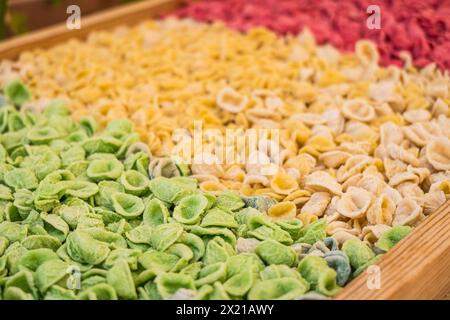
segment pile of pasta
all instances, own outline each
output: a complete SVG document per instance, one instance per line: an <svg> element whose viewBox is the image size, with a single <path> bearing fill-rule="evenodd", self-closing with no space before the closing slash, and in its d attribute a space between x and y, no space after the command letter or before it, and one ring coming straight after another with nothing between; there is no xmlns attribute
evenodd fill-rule
<svg viewBox="0 0 450 320"><path fill-rule="evenodd" d="M290 0L209 0L205 1L187 0L185 5L168 16L188 17L203 22L222 21L228 26L237 30L243 31L256 26L263 26L279 34L297 34L305 28L309 28L315 35L319 43L329 43L342 50L352 51L356 42L361 39L369 39L377 44L381 55L381 64L386 65L394 64L402 66L403 62L401 58L402 51L411 52L415 66L424 67L431 62L436 63L439 68L448 70L450 66L449 47L450 3L446 1L428 0L416 0L412 2L405 0L379 0L375 3L365 0L332 0L312 1Z"/></svg>
<svg viewBox="0 0 450 320"><path fill-rule="evenodd" d="M131 119L140 138L148 147L156 171L164 176L171 176L177 163L164 157L170 156L173 150L193 143L193 120L202 120L204 128L214 128L223 133L226 129L271 128L280 131L279 163L274 163L273 154L260 150L258 156L277 166L276 174L264 175L260 167L249 164L194 164L190 166L190 175L198 180L200 190L217 195L226 190L233 190L244 196L263 196L277 200L277 205L267 205L266 214L272 219L281 221L298 217L305 226L323 217L327 222L326 233L342 244L348 239L357 238L373 245L385 231L397 226L414 226L444 203L450 194L450 163L449 74L440 71L432 64L420 70L415 68L406 53L404 67L379 67L377 48L369 41L358 41L354 53L341 53L330 45L317 45L312 34L306 31L297 36L280 37L264 28L255 28L242 33L231 30L219 23L210 25L186 20L167 19L162 21L149 21L134 27L92 33L86 41L72 40L49 49L24 52L17 61L2 61L0 68L0 83L19 77L32 89L34 101L24 107L38 109L50 99L57 98L66 100L76 120L88 115L95 118L101 128L114 119ZM213 134L204 143L202 152L213 157L217 139ZM184 134L173 134L179 128L185 128ZM260 145L268 144L263 138Z"/></svg>
<svg viewBox="0 0 450 320"><path fill-rule="evenodd" d="M153 299L319 299L336 294L345 283L361 272L410 232L410 227L400 226L385 232L374 248L356 238L347 240L341 247L333 237L326 237L326 219L321 219L306 226L298 219L273 220L261 211L259 197L242 198L236 192L224 191L217 196L199 190L196 180L187 176L154 177L148 169L150 155L134 146L139 142L131 121L124 119L110 121L104 130L98 130L92 116L73 121L68 110L62 101L52 101L40 112L25 108L18 110L29 97L28 90L19 81L6 84L0 110L0 299L78 299L82 300Z"/></svg>

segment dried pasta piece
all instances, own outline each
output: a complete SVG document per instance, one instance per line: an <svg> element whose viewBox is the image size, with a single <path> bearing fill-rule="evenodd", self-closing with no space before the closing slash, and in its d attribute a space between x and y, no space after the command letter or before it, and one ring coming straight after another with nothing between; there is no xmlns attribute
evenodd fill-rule
<svg viewBox="0 0 450 320"><path fill-rule="evenodd" d="M312 193L306 190L301 189L291 193L284 198L284 201L291 201L297 205L297 206L306 203L309 199Z"/></svg>
<svg viewBox="0 0 450 320"><path fill-rule="evenodd" d="M201 222L200 226L205 227L220 227L233 228L237 228L238 226L232 214L228 213L228 212L218 208L214 208L208 211L207 211Z"/></svg>
<svg viewBox="0 0 450 320"><path fill-rule="evenodd" d="M267 264L284 264L288 266L292 266L297 262L297 257L294 250L291 248L281 244L279 242L272 240L265 240L259 244L255 249L255 253Z"/></svg>
<svg viewBox="0 0 450 320"><path fill-rule="evenodd" d="M403 113L403 118L410 123L416 123L429 121L431 119L431 115L429 111L423 109L419 109L417 110L409 110Z"/></svg>
<svg viewBox="0 0 450 320"><path fill-rule="evenodd" d="M242 111L246 106L248 102L248 98L240 94L240 93L229 87L225 87L217 94L217 98L216 102L218 106L222 109L232 113L238 113Z"/></svg>
<svg viewBox="0 0 450 320"><path fill-rule="evenodd" d="M214 204L217 207L225 210L236 211L244 207L245 203L237 193L229 190L227 190L220 194L217 198Z"/></svg>
<svg viewBox="0 0 450 320"><path fill-rule="evenodd" d="M351 155L350 153L344 151L334 150L333 151L329 151L321 154L319 157L319 161L329 168L333 168L335 169L339 167L344 164Z"/></svg>
<svg viewBox="0 0 450 320"><path fill-rule="evenodd" d="M161 177L165 177L167 178L179 176L181 175L179 169L173 160L169 158L153 158L149 164L148 169L149 174L150 178Z"/></svg>
<svg viewBox="0 0 450 320"><path fill-rule="evenodd" d="M279 173L273 177L270 183L271 188L277 193L285 195L287 195L299 188L298 187L298 184L296 180L290 176L286 174L282 173Z"/></svg>
<svg viewBox="0 0 450 320"><path fill-rule="evenodd" d="M443 171L450 170L450 139L441 137L443 138L439 138L433 139L427 144L426 149L426 158L431 165L437 170L441 170Z"/></svg>
<svg viewBox="0 0 450 320"><path fill-rule="evenodd" d="M367 212L367 219L368 223L374 225L378 224L385 225L391 225L396 207L392 199L385 194L381 194L380 196L375 199L370 207Z"/></svg>
<svg viewBox="0 0 450 320"><path fill-rule="evenodd" d="M143 214L143 223L148 225L155 226L162 224L167 223L170 216L169 210L163 202L158 199L152 199L145 204L145 208Z"/></svg>
<svg viewBox="0 0 450 320"><path fill-rule="evenodd" d="M206 284L212 284L217 281L223 282L225 280L226 276L226 264L223 262L217 262L219 263L210 264L202 268L199 273L198 277L199 278L195 280L195 286L200 287Z"/></svg>
<svg viewBox="0 0 450 320"><path fill-rule="evenodd" d="M69 235L67 238L67 245L66 249L68 254L72 259L81 263L96 265L105 260L110 251L107 244L93 238L90 234L86 232L81 230L77 230Z"/></svg>
<svg viewBox="0 0 450 320"><path fill-rule="evenodd" d="M386 146L390 144L400 144L404 139L404 135L402 129L398 126L392 122L386 122L381 125L379 129L380 133L380 144Z"/></svg>
<svg viewBox="0 0 450 320"><path fill-rule="evenodd" d="M331 250L333 251L326 252L323 257L327 263L329 267L330 267L336 271L336 284L342 287L346 284L350 277L351 273L351 268L349 259L346 254L341 251L337 250Z"/></svg>
<svg viewBox="0 0 450 320"><path fill-rule="evenodd" d="M314 192L306 204L301 208L301 213L311 213L316 215L319 217L323 216L323 215L331 200L331 196L329 193L325 192Z"/></svg>
<svg viewBox="0 0 450 320"><path fill-rule="evenodd" d="M297 216L302 222L305 226L310 224L318 220L319 219L318 216L312 213L306 212L304 212L297 215Z"/></svg>
<svg viewBox="0 0 450 320"><path fill-rule="evenodd" d="M361 172L368 166L372 163L372 159L368 156L364 155L355 155L349 158L348 158L344 165L339 168L336 175L337 181L340 183L342 183L351 177Z"/></svg>
<svg viewBox="0 0 450 320"><path fill-rule="evenodd" d="M124 260L118 260L114 266L108 270L106 278L108 283L113 287L119 298L126 299L136 299L137 297L135 285L132 276L128 263Z"/></svg>
<svg viewBox="0 0 450 320"><path fill-rule="evenodd" d="M307 224L305 224L305 227L301 229L297 242L302 243L313 244L320 240L323 240L326 236L326 220L322 218L311 223Z"/></svg>
<svg viewBox="0 0 450 320"><path fill-rule="evenodd" d="M38 181L33 171L29 169L25 168L15 168L6 172L4 175L4 181L6 185L14 189L30 189L32 190L38 188Z"/></svg>
<svg viewBox="0 0 450 320"><path fill-rule="evenodd" d="M178 290L183 288L188 289L195 289L195 285L194 281L190 276L182 274L172 273L164 273L157 276L155 280L156 285L159 295L163 298L167 298L177 292Z"/></svg>
<svg viewBox="0 0 450 320"><path fill-rule="evenodd" d="M267 212L268 216L275 220L284 219L291 219L296 217L297 210L296 205L292 202L287 201L283 201L270 207Z"/></svg>
<svg viewBox="0 0 450 320"><path fill-rule="evenodd" d="M86 172L88 177L94 181L109 180L113 180L117 179L121 176L123 169L123 164L116 159L97 159L90 162L89 166Z"/></svg>
<svg viewBox="0 0 450 320"><path fill-rule="evenodd" d="M215 195L219 195L221 193L226 190L226 188L222 183L214 181L205 181L199 184L200 191L201 190L205 192L210 193Z"/></svg>
<svg viewBox="0 0 450 320"><path fill-rule="evenodd" d="M390 144L386 146L386 147L390 157L395 160L399 160L408 164L410 164L416 167L420 165L418 158L413 154L407 150L400 146L395 144Z"/></svg>
<svg viewBox="0 0 450 320"><path fill-rule="evenodd" d="M148 189L148 185L149 179L144 175L138 171L133 170L123 171L119 181L124 187L127 192L136 196L141 196L147 193Z"/></svg>
<svg viewBox="0 0 450 320"><path fill-rule="evenodd" d="M379 225L368 225L366 226L362 229L363 241L370 242L368 243L373 243L377 241L383 233L391 229L392 227L387 225L381 224L377 224Z"/></svg>
<svg viewBox="0 0 450 320"><path fill-rule="evenodd" d="M277 204L277 201L269 197L265 196L251 196L249 197L244 197L243 200L245 204L247 207L251 207L257 209L258 211L266 213L270 208L276 204ZM289 196L285 198L286 201L290 201L292 199L288 199ZM294 202L295 204L295 199Z"/></svg>
<svg viewBox="0 0 450 320"><path fill-rule="evenodd" d="M157 226L152 232L150 236L150 241L152 247L159 251L164 251L177 241L183 233L183 229L182 226L176 223L169 223L163 224Z"/></svg>
<svg viewBox="0 0 450 320"><path fill-rule="evenodd" d="M133 195L119 192L115 192L111 197L113 207L116 213L117 213L126 219L132 219L137 217L141 215L145 208L144 204L141 199Z"/></svg>
<svg viewBox="0 0 450 320"><path fill-rule="evenodd" d="M372 202L372 197L370 193L364 189L355 187L350 187L342 196L338 201L336 208L340 215L350 218L359 218L363 216L367 211Z"/></svg>

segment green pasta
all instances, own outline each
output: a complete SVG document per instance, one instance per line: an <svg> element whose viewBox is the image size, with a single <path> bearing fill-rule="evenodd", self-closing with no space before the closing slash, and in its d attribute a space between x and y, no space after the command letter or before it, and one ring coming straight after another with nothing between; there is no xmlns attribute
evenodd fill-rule
<svg viewBox="0 0 450 320"><path fill-rule="evenodd" d="M336 273L333 269L328 266L326 261L322 258L317 256L308 256L301 260L298 267L299 271L302 276L311 286L314 290L322 294L327 296L331 296L339 292L340 288L336 283Z"/></svg>
<svg viewBox="0 0 450 320"><path fill-rule="evenodd" d="M387 251L391 249L392 248L412 231L412 228L408 226L396 226L391 229L383 233L379 239L378 240L376 244L377 247L385 251Z"/></svg>

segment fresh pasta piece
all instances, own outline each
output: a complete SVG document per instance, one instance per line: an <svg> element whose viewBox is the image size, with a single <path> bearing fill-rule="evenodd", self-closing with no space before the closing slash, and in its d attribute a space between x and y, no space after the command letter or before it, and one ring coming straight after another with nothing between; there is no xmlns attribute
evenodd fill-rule
<svg viewBox="0 0 450 320"><path fill-rule="evenodd" d="M364 266L375 257L374 252L364 243L358 239L350 239L346 241L342 246L342 250L348 257L350 261L351 266L355 269L359 269L359 268Z"/></svg>
<svg viewBox="0 0 450 320"><path fill-rule="evenodd" d="M182 198L178 205L175 208L173 214L173 218L179 222L185 224L195 224L199 222L208 206L208 201L206 197L200 194L196 194L198 195L193 195Z"/></svg>
<svg viewBox="0 0 450 320"><path fill-rule="evenodd" d="M350 277L351 273L351 268L349 259L346 254L341 251L337 250L331 250L333 251L326 252L323 257L327 263L329 267L330 267L336 271L336 284L342 287L346 284Z"/></svg>
<svg viewBox="0 0 450 320"><path fill-rule="evenodd" d="M255 249L255 251L262 260L267 264L284 264L289 266L293 266L296 262L297 258L294 251L291 248L281 244L273 240L265 240L259 244Z"/></svg>
<svg viewBox="0 0 450 320"><path fill-rule="evenodd" d="M272 189L277 193L285 195L287 195L293 191L298 188L298 184L295 179L290 176L287 174L281 173L279 173L273 177L270 184Z"/></svg>
<svg viewBox="0 0 450 320"><path fill-rule="evenodd" d="M412 225L417 222L417 220L421 218L422 213L422 209L414 200L405 198L399 202L394 214L394 218L392 224L393 226Z"/></svg>
<svg viewBox="0 0 450 320"><path fill-rule="evenodd" d="M114 266L108 270L106 277L107 282L113 287L119 298L128 299L137 299L136 291L133 278L128 264L125 260L118 260Z"/></svg>
<svg viewBox="0 0 450 320"><path fill-rule="evenodd" d="M300 230L299 238L297 240L298 243L302 243L313 244L319 240L323 240L326 236L326 231L325 233L326 225L326 220L322 218L306 225L305 226L304 228Z"/></svg>
<svg viewBox="0 0 450 320"><path fill-rule="evenodd" d="M311 213L319 217L323 216L331 200L331 196L329 193L323 192L317 192L312 194L311 198L305 203L301 210L301 213Z"/></svg>
<svg viewBox="0 0 450 320"><path fill-rule="evenodd" d="M431 165L437 170L445 171L446 170L450 170L450 142L449 138L445 138L437 138L432 140L427 144L426 149L426 158Z"/></svg>
<svg viewBox="0 0 450 320"><path fill-rule="evenodd" d="M370 193L364 189L355 187L350 187L342 196L338 201L336 208L340 215L350 218L360 218L365 214L372 202L372 197Z"/></svg>
<svg viewBox="0 0 450 320"><path fill-rule="evenodd" d="M404 238L412 231L411 227L407 226L397 226L386 231L381 235L376 243L376 246L381 249L385 251L388 251Z"/></svg>
<svg viewBox="0 0 450 320"><path fill-rule="evenodd" d="M303 278L309 283L312 289L318 292L327 296L331 296L337 293L341 289L336 283L336 272L332 268L328 267L327 262L323 258L315 256L307 256L301 260L298 266L298 269Z"/></svg>
<svg viewBox="0 0 450 320"><path fill-rule="evenodd" d="M324 171L316 171L305 177L305 187L313 191L319 192L321 191L328 192L334 195L342 195L342 189L341 185L336 182L335 178L331 176L331 175Z"/></svg>

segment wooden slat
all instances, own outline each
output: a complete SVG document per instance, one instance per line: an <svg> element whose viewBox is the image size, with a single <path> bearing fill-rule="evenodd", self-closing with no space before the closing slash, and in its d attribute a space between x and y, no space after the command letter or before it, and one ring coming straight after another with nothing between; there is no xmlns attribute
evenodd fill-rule
<svg viewBox="0 0 450 320"><path fill-rule="evenodd" d="M366 284L369 277L364 273L350 283L336 299L419 299L450 298L450 202L447 203L424 221L405 239L384 256L377 264L381 270L381 288L377 290L369 290ZM64 24L48 28L20 37L0 43L0 59L14 59L23 51L39 47L46 48L73 37L82 38L94 30L111 28L123 24L134 24L174 9L182 5L182 0L150 0L113 9L87 17L82 17L82 28L78 30L68 30Z"/></svg>
<svg viewBox="0 0 450 320"><path fill-rule="evenodd" d="M450 291L450 200L419 225L408 237L403 240L384 256L380 260L377 264L380 268L381 282L380 289L370 290L367 285L369 275L364 273L350 283L336 299L448 299Z"/></svg>
<svg viewBox="0 0 450 320"><path fill-rule="evenodd" d="M132 25L144 20L152 18L175 9L181 6L183 2L182 0L148 0L111 9L95 14L84 17L82 13L81 20L81 29L69 30L64 23L50 27L8 40L0 42L0 59L14 59L23 51L35 48L47 48L70 38L85 38L91 31L102 29L108 29L123 24Z"/></svg>

